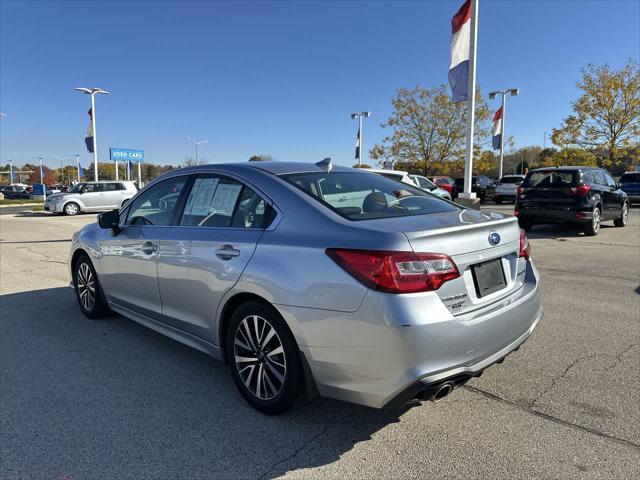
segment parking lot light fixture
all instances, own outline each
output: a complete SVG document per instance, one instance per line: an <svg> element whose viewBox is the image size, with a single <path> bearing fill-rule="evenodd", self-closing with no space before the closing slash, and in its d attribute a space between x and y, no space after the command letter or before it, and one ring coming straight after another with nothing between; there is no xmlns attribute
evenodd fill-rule
<svg viewBox="0 0 640 480"><path fill-rule="evenodd" d="M203 139L202 140L196 141L194 142L195 146L195 165L199 165L198 156L198 146L201 144L207 144L209 140ZM191 137L186 137L184 138L188 141L192 141Z"/></svg>
<svg viewBox="0 0 640 480"><path fill-rule="evenodd" d="M356 147L356 159L358 163L358 167L361 167L361 160L363 148L363 131L362 118L371 116L371 112L367 111L359 112L351 113L351 119L358 119L358 131Z"/></svg>
<svg viewBox="0 0 640 480"><path fill-rule="evenodd" d="M96 94L110 94L109 92L104 90L100 88L94 88L78 87L74 89L79 92L90 95L91 99L91 117L93 137L93 146L94 168L94 173L95 181L98 182L98 157L97 142L96 121L95 98L94 98Z"/></svg>
<svg viewBox="0 0 640 480"><path fill-rule="evenodd" d="M500 157L499 164L498 179L502 178L503 174L504 145L504 134L506 118L506 98L507 94L514 96L519 96L519 88L511 88L509 89L489 92L489 99L495 99L499 95L501 96L502 104L502 119L500 133Z"/></svg>

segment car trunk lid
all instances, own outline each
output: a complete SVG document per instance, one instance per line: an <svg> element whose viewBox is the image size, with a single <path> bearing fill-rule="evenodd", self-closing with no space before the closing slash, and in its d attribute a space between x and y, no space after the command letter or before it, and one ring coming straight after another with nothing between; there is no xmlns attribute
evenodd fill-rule
<svg viewBox="0 0 640 480"><path fill-rule="evenodd" d="M419 216L369 221L370 227L383 227L396 229L403 232L415 253L439 253L449 255L455 263L460 273L460 277L443 284L436 292L452 314L457 315L481 308L499 300L513 293L521 287L524 280L524 258L519 258L520 232L516 218L496 213L468 209L458 211Z"/></svg>

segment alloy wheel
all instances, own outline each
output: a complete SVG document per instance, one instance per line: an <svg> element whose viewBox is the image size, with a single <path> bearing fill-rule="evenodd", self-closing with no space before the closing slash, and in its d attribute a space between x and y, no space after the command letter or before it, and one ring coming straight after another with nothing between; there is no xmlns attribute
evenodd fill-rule
<svg viewBox="0 0 640 480"><path fill-rule="evenodd" d="M246 316L239 324L234 335L234 357L237 370L246 388L257 398L263 400L270 400L276 397L282 390L285 383L287 371L286 359L282 342L275 329L265 318L257 315Z"/></svg>
<svg viewBox="0 0 640 480"><path fill-rule="evenodd" d="M597 208L595 208L592 215L592 219L593 231L597 233L599 231L600 227L600 210Z"/></svg>
<svg viewBox="0 0 640 480"><path fill-rule="evenodd" d="M622 213L622 221L623 225L626 225L628 220L629 208L627 203L624 203Z"/></svg>
<svg viewBox="0 0 640 480"><path fill-rule="evenodd" d="M77 286L79 299L83 307L86 311L91 312L95 305L95 282L93 274L89 265L83 262L80 265L77 272Z"/></svg>

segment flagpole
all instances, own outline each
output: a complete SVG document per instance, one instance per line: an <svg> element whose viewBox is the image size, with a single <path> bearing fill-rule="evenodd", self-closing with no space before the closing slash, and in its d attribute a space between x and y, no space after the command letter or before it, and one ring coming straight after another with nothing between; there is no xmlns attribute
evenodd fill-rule
<svg viewBox="0 0 640 480"><path fill-rule="evenodd" d="M478 8L478 0L471 0L470 33L470 45L468 91L469 98L468 103L468 115L464 181L464 190L460 196L462 198L476 198L472 191L473 153L473 145L475 113L476 63L477 26Z"/></svg>
<svg viewBox="0 0 640 480"><path fill-rule="evenodd" d="M75 155L76 159L77 173L77 179L79 183L80 181L80 170L79 155L77 154Z"/></svg>
<svg viewBox="0 0 640 480"><path fill-rule="evenodd" d="M499 182L503 175L503 169L504 147L504 135L506 115L506 92L502 94L502 117L501 126L500 149L500 156L498 178Z"/></svg>

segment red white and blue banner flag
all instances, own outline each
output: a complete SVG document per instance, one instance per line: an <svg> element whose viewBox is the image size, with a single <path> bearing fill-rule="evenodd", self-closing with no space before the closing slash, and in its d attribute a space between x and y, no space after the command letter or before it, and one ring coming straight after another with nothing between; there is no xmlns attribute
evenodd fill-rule
<svg viewBox="0 0 640 480"><path fill-rule="evenodd" d="M501 145L502 128L503 116L503 111L501 106L495 113L492 122L492 146L493 150L499 150Z"/></svg>
<svg viewBox="0 0 640 480"><path fill-rule="evenodd" d="M469 99L468 85L469 73L470 48L471 32L471 0L466 0L462 6L452 19L451 60L448 78L452 93L452 103L461 102Z"/></svg>
<svg viewBox="0 0 640 480"><path fill-rule="evenodd" d="M85 137L85 141L86 147L89 153L94 153L94 140L93 125L92 110L91 108L88 112L89 118L90 116L89 126Z"/></svg>

